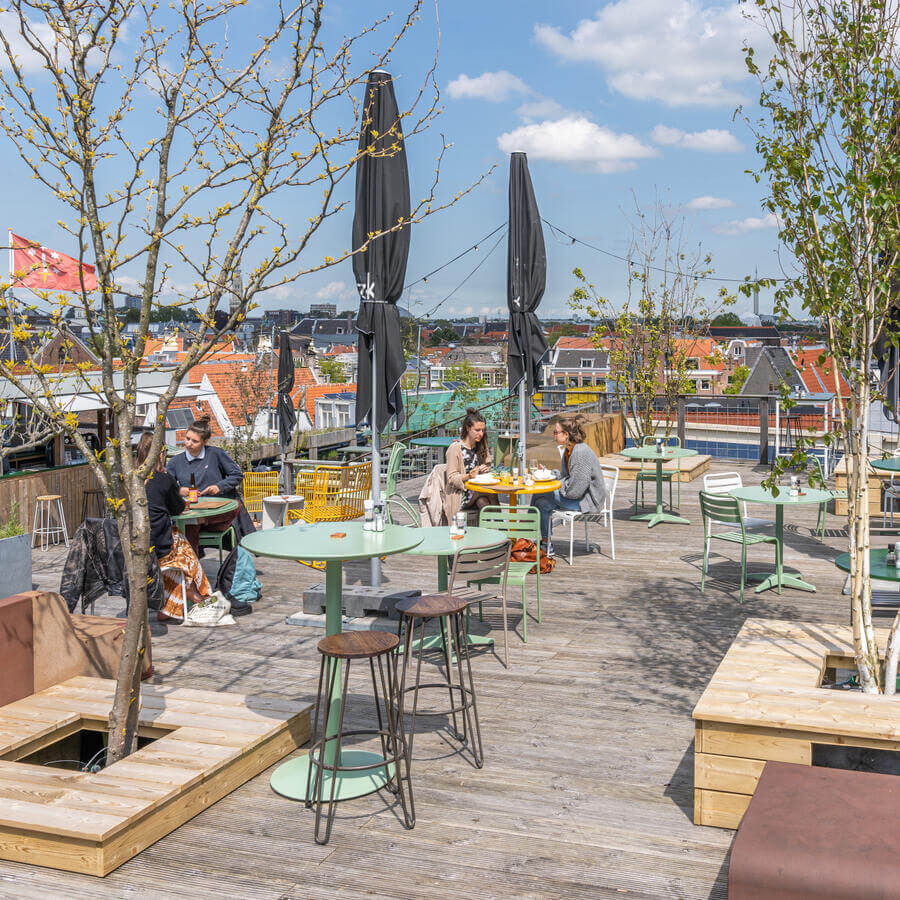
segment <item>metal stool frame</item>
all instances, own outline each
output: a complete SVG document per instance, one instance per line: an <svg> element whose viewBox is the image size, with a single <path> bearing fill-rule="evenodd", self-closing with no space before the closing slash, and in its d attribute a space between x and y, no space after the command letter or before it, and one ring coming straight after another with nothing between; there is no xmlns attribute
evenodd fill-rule
<svg viewBox="0 0 900 900"><path fill-rule="evenodd" d="M51 543L58 544L60 535L66 546L69 547L69 540L66 525L64 512L60 495L43 495L37 497L34 512L32 532L32 548L38 536L41 540L41 549L46 551ZM56 507L57 525L52 524L52 505L55 501Z"/></svg>
<svg viewBox="0 0 900 900"><path fill-rule="evenodd" d="M351 662L350 658L338 658L321 651L322 655L310 744L305 807L316 805L314 836L317 843L324 845L330 840L335 814L337 774L343 771L362 771L385 767L388 791L399 796L405 828L412 829L416 821L410 769L410 756L402 726L402 699L397 690L398 659L394 648L369 657L378 724L378 729L359 729L344 731L343 726L346 708ZM383 761L360 766L343 766L339 763L343 737L377 734L381 740ZM347 667L344 671L337 733L327 734L328 704L327 698L332 696L336 681L342 670L342 663ZM332 774L324 837L320 836L324 786L324 773L327 769ZM334 765L328 765L324 760L325 744L336 740ZM381 680L387 724L385 729L378 689ZM318 739L320 708L322 712L322 736ZM386 681L382 657L387 657L388 676ZM326 702L323 703L323 683L327 680ZM375 672L375 657L378 661L378 678ZM405 777L401 768L401 761L405 762ZM409 803L403 788L406 781Z"/></svg>

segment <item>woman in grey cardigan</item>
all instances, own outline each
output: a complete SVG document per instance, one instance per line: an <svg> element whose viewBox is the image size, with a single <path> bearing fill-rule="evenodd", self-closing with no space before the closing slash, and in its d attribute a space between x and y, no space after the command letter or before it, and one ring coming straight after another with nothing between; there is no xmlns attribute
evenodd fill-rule
<svg viewBox="0 0 900 900"><path fill-rule="evenodd" d="M585 435L580 425L573 419L564 418L557 423L553 433L557 443L564 448L561 463L562 483L560 488L551 494L536 495L532 503L540 510L540 528L543 541L547 540L551 514L556 509L570 510L588 513L601 511L606 499L606 487L600 462L594 451L584 443Z"/></svg>

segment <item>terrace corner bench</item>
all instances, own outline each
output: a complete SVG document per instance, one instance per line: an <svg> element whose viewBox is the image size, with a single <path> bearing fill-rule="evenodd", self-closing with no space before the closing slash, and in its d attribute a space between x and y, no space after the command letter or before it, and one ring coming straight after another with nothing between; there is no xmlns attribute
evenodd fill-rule
<svg viewBox="0 0 900 900"><path fill-rule="evenodd" d="M728 878L728 900L797 900L814 897L818 900L872 900L896 896L900 885L900 858L894 825L900 802L900 780L898 776L768 761L732 844Z"/></svg>

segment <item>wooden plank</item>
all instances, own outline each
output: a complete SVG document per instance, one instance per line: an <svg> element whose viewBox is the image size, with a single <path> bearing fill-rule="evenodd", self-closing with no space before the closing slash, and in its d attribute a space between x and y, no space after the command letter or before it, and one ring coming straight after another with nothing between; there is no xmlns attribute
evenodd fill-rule
<svg viewBox="0 0 900 900"><path fill-rule="evenodd" d="M795 733L784 730L755 728L737 725L726 725L716 722L703 722L703 753L718 755L740 757L757 760L771 760L809 765L811 761L811 747L809 742L798 738Z"/></svg>
<svg viewBox="0 0 900 900"><path fill-rule="evenodd" d="M696 789L694 793L694 824L720 828L737 829L751 799L749 795L738 794L700 789Z"/></svg>
<svg viewBox="0 0 900 900"><path fill-rule="evenodd" d="M704 753L695 753L694 787L739 794L753 795L760 775L765 764L765 760L761 760Z"/></svg>

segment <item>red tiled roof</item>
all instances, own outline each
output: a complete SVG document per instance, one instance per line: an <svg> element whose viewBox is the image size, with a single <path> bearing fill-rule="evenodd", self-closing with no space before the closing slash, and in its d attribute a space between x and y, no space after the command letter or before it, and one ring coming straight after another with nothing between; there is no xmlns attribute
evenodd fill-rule
<svg viewBox="0 0 900 900"><path fill-rule="evenodd" d="M205 416L209 416L210 422L210 429L214 437L224 437L222 426L210 404L203 401L189 398L176 398L169 405L168 409L190 409L195 419ZM184 438L187 429L176 429L175 434L175 442L181 442Z"/></svg>
<svg viewBox="0 0 900 900"><path fill-rule="evenodd" d="M805 347L793 353L793 358L805 386L812 393L821 393L826 392L839 393L846 398L850 393L850 387L844 379L840 377L840 392L838 388L838 375L835 370L833 359L822 346L816 347ZM824 360L820 363L820 358L824 356Z"/></svg>
<svg viewBox="0 0 900 900"><path fill-rule="evenodd" d="M331 383L329 384L320 384L308 386L306 396L306 410L311 422L315 423L315 400L320 397L334 393L349 392L356 393L357 387L356 383L337 384Z"/></svg>
<svg viewBox="0 0 900 900"><path fill-rule="evenodd" d="M567 336L559 336L553 348L566 349L597 349L591 337L579 336Z"/></svg>

